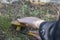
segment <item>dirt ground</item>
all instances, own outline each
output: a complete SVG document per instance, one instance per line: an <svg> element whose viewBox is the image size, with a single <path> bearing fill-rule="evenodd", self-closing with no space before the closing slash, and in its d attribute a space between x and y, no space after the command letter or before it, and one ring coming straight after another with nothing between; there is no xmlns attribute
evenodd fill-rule
<svg viewBox="0 0 60 40"><path fill-rule="evenodd" d="M35 38L31 37L31 39L29 39L29 36L20 33L20 32L17 32L14 30L14 31L10 31L11 29L10 29L11 24L10 23L12 20L16 20L17 18L30 17L30 16L39 17L40 18L49 21L55 20L55 21L58 20L58 11L60 11L57 8L59 5L55 5L51 3L51 4L47 4L43 6L40 5L39 6L36 6L31 4L28 2L23 1L23 3L22 2L15 2L13 4L2 4L2 3L0 3L0 40L33 40ZM23 4L23 3L25 3ZM2 17L1 16L2 16ZM7 18L6 18L7 17Z"/></svg>

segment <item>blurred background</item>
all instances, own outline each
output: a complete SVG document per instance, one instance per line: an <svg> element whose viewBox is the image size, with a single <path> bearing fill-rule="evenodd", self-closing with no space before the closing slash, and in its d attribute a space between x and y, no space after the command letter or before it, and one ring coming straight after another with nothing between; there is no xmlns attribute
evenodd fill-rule
<svg viewBox="0 0 60 40"><path fill-rule="evenodd" d="M33 16L33 17L38 17L42 19L47 20L47 21L52 21L55 20L55 21L58 20L59 10L57 7L60 7L60 1L59 0L46 0L44 1L44 0L40 0L40 2L37 2L35 3L34 0L0 0L0 40L30 40L33 39L33 37L31 39L29 39L29 36L20 33L20 32L16 32L16 31L9 31L9 30L12 30L10 29L11 23L10 23L12 20L16 20L17 18L30 17L30 16ZM42 3L45 2L45 3ZM41 4L40 3L41 2ZM36 0L35 0L36 1ZM33 1L33 2L32 2ZM41 1L42 1L42 2Z"/></svg>

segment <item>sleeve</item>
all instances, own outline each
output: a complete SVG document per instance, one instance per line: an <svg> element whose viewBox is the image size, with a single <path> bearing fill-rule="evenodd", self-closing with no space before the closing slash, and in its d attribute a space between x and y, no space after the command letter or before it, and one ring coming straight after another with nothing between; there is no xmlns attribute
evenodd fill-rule
<svg viewBox="0 0 60 40"><path fill-rule="evenodd" d="M53 31L54 25L55 22L45 22L41 23L41 24L39 28L39 33L42 40L50 40L51 38L50 39L51 35L52 31Z"/></svg>

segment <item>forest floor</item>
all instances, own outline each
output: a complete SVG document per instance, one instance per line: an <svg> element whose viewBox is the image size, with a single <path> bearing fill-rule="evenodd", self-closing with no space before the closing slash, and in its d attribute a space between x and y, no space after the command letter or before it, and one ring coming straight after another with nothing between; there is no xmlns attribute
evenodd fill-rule
<svg viewBox="0 0 60 40"><path fill-rule="evenodd" d="M33 5L28 2L24 2L24 4L20 2L16 2L12 4L4 4L0 3L0 40L27 40L31 40L32 39L33 40L33 37L30 39L29 39L29 36L22 34L19 32L14 31L10 31L11 29L10 30L11 23L9 23L13 20L16 20L18 18L28 17L33 16L34 17L38 17L45 20L50 21L54 20L58 20L57 16L58 16L57 10L58 11L54 5L52 4L47 4L43 6L40 5L36 6Z"/></svg>

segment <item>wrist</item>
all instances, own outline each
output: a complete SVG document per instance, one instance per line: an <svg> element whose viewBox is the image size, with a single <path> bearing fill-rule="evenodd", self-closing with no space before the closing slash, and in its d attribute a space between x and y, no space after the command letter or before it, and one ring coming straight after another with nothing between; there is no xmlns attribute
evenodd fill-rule
<svg viewBox="0 0 60 40"><path fill-rule="evenodd" d="M46 21L42 20L36 20L38 21L34 22L34 25L37 26L35 27L39 29L39 27L41 24L42 23Z"/></svg>

